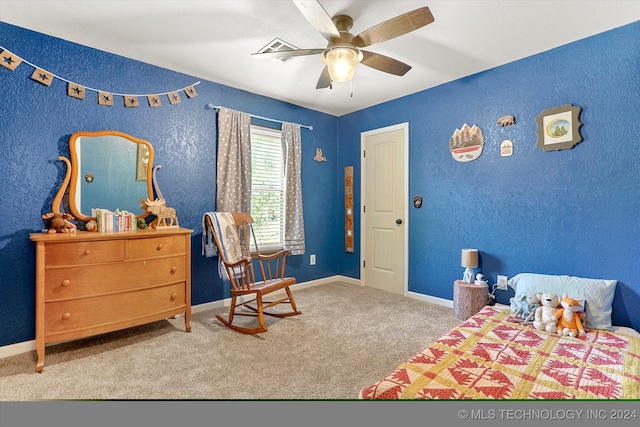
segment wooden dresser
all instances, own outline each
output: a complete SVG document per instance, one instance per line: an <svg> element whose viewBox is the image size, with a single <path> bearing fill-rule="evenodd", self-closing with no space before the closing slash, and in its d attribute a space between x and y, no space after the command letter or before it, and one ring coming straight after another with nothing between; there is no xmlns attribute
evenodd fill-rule
<svg viewBox="0 0 640 427"><path fill-rule="evenodd" d="M191 295L191 274L190 237L193 230L182 228L161 228L121 232L36 233L30 234L30 239L36 243L36 348L38 358L36 372L43 372L46 344L76 339L117 330L160 320L184 313L186 331L190 333Z"/></svg>

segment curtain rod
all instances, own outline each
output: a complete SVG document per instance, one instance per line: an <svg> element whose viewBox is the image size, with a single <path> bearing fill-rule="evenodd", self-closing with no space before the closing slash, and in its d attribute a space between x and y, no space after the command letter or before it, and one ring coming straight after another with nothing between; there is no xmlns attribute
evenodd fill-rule
<svg viewBox="0 0 640 427"><path fill-rule="evenodd" d="M283 121L279 120L251 114L248 114L253 118L279 123L283 123ZM224 107L218 106L216 106L212 104L208 104L207 103L206 108L210 110L218 110ZM310 130L313 130L313 126L300 124L301 127L306 128Z"/></svg>

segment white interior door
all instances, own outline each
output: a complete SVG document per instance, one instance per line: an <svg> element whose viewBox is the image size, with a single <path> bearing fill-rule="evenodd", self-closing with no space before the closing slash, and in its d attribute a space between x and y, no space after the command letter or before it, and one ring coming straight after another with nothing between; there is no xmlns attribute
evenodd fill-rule
<svg viewBox="0 0 640 427"><path fill-rule="evenodd" d="M362 256L361 275L363 285L407 296L408 208L408 122L397 125L361 133L362 159L362 168L361 191L363 202L361 218L361 252Z"/></svg>

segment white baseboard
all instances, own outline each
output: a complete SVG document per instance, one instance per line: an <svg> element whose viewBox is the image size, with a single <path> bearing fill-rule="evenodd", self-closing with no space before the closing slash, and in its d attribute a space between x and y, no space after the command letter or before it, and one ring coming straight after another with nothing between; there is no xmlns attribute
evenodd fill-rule
<svg viewBox="0 0 640 427"><path fill-rule="evenodd" d="M19 354L25 353L36 350L36 345L35 340L28 341L22 342L0 347L0 359L8 357Z"/></svg>
<svg viewBox="0 0 640 427"><path fill-rule="evenodd" d="M298 283L291 287L292 292L302 289L337 282L342 282L361 286L361 280L339 275ZM31 340L0 347L0 359L36 350L36 345L35 340ZM196 313L223 307L228 307L230 304L230 298L192 306L192 313Z"/></svg>
<svg viewBox="0 0 640 427"><path fill-rule="evenodd" d="M453 300L444 299L423 294L412 292L408 292L408 297L431 303L448 307L453 309Z"/></svg>

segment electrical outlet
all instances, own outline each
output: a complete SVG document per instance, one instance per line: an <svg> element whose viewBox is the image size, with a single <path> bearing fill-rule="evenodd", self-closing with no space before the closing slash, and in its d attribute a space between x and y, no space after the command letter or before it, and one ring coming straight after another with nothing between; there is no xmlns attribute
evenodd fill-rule
<svg viewBox="0 0 640 427"><path fill-rule="evenodd" d="M315 265L316 263L316 256L315 254L311 254L310 257L310 265Z"/></svg>
<svg viewBox="0 0 640 427"><path fill-rule="evenodd" d="M497 288L501 290L507 290L508 288L508 277L503 275L498 275L497 278Z"/></svg>

